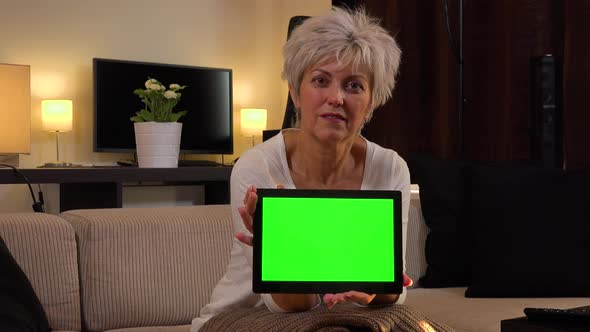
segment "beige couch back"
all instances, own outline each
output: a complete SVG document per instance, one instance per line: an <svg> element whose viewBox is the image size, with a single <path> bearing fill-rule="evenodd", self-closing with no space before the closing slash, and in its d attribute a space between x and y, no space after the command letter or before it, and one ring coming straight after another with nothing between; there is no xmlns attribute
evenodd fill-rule
<svg viewBox="0 0 590 332"><path fill-rule="evenodd" d="M0 234L16 261L27 276L45 311L50 325L56 331L62 330L81 331L80 297L75 234L73 228L63 219L53 215L37 213L12 213L0 215Z"/></svg>
<svg viewBox="0 0 590 332"><path fill-rule="evenodd" d="M65 212L61 216L72 224L78 237L80 257L80 276L82 291L82 308L85 322L89 331L97 331L138 326L161 326L189 324L207 302L213 288L224 272L230 256L232 237L231 216L230 207L226 205L207 205L200 206L164 208L77 210Z"/></svg>
<svg viewBox="0 0 590 332"><path fill-rule="evenodd" d="M222 276L229 261L233 236L231 224L231 211L229 205L203 205L189 207L79 210L65 212L58 216L34 213L0 214L0 234L29 278L43 305L53 330L80 331L83 320L88 331L93 331L144 326L169 326L189 324L207 302L214 286ZM406 252L406 272L416 280L425 270L424 245L427 230L423 222L418 200L412 199L410 208Z"/></svg>

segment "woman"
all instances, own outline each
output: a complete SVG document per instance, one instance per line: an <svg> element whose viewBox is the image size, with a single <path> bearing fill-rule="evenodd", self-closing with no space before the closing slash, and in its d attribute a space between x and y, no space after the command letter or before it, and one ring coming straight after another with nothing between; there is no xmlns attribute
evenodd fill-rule
<svg viewBox="0 0 590 332"><path fill-rule="evenodd" d="M288 81L290 93L295 105L298 128L284 130L273 138L244 153L234 167L231 178L231 200L234 228L237 232L226 274L214 289L210 303L202 309L199 317L193 320L193 331L197 331L204 322L215 314L238 307L265 305L272 311L279 312L309 310L321 304L322 300L330 307L341 302L353 302L365 305L376 305L401 303L405 297L405 291L401 294L369 294L353 291L336 294L325 294L322 299L318 294L254 294L251 289L252 275L252 218L257 200L256 188L339 189L384 190L401 190L404 234L408 218L410 177L406 164L396 152L381 147L360 136L361 129L371 117L374 109L387 101L394 86L401 53L394 39L374 20L361 11L352 12L336 8L326 14L308 19L292 33L284 48L284 60L283 78ZM405 286L412 282L405 277Z"/></svg>

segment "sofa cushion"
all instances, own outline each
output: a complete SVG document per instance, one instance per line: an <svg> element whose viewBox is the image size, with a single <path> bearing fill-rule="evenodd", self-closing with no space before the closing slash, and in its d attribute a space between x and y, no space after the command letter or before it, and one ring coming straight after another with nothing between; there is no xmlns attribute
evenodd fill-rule
<svg viewBox="0 0 590 332"><path fill-rule="evenodd" d="M26 275L22 270L10 252L0 235L0 272L0 309L0 330L5 331L20 331L43 332L50 332L50 327L46 315L40 302Z"/></svg>
<svg viewBox="0 0 590 332"><path fill-rule="evenodd" d="M590 296L590 265L586 264L590 251L590 243L587 239L590 232L588 196L589 177L570 175L566 176L561 170L511 167L482 167L473 168L471 174L471 214L473 237L472 281L466 292L467 297L561 297Z"/></svg>
<svg viewBox="0 0 590 332"><path fill-rule="evenodd" d="M90 331L95 331L146 326L160 326L189 325L192 319L207 302L214 286L222 276L229 259L232 240L231 214L229 205L207 205L190 207L78 210L65 212L61 215L73 225L79 238L80 276L83 290L82 305L85 321Z"/></svg>
<svg viewBox="0 0 590 332"><path fill-rule="evenodd" d="M442 160L426 156L415 156L408 161L412 176L412 183L418 183L420 190L420 203L425 222L429 229L425 245L425 256L427 264L426 272L419 280L419 285L423 287L443 287L464 286L468 284L470 277L470 226L466 216L465 187L463 172L468 165L466 162Z"/></svg>
<svg viewBox="0 0 590 332"><path fill-rule="evenodd" d="M18 264L28 278L44 310L52 330L66 330L81 331L80 297L75 234L73 228L63 219L53 215L37 213L8 213L0 215L0 234Z"/></svg>

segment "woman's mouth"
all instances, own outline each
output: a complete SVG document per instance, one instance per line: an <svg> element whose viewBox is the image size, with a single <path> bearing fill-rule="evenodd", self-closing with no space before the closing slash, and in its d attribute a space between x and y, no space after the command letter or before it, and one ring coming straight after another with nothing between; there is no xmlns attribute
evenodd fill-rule
<svg viewBox="0 0 590 332"><path fill-rule="evenodd" d="M324 113L319 116L327 120L339 122L344 121L346 121L346 118L342 115L338 113L334 113L330 112L332 113Z"/></svg>

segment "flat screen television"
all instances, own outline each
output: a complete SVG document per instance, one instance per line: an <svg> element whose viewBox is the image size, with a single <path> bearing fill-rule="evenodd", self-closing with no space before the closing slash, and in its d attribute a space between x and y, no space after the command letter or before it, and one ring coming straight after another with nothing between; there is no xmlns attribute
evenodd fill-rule
<svg viewBox="0 0 590 332"><path fill-rule="evenodd" d="M93 148L95 152L135 152L135 140L133 122L129 119L144 106L139 97L132 92L136 89L145 88L144 83L149 78L155 78L167 86L173 83L187 86L182 92L182 96L174 111L189 111L178 121L183 123L180 148L182 153L207 154L233 154L233 138L232 69L211 68L181 65L93 58L94 98L94 129Z"/></svg>

